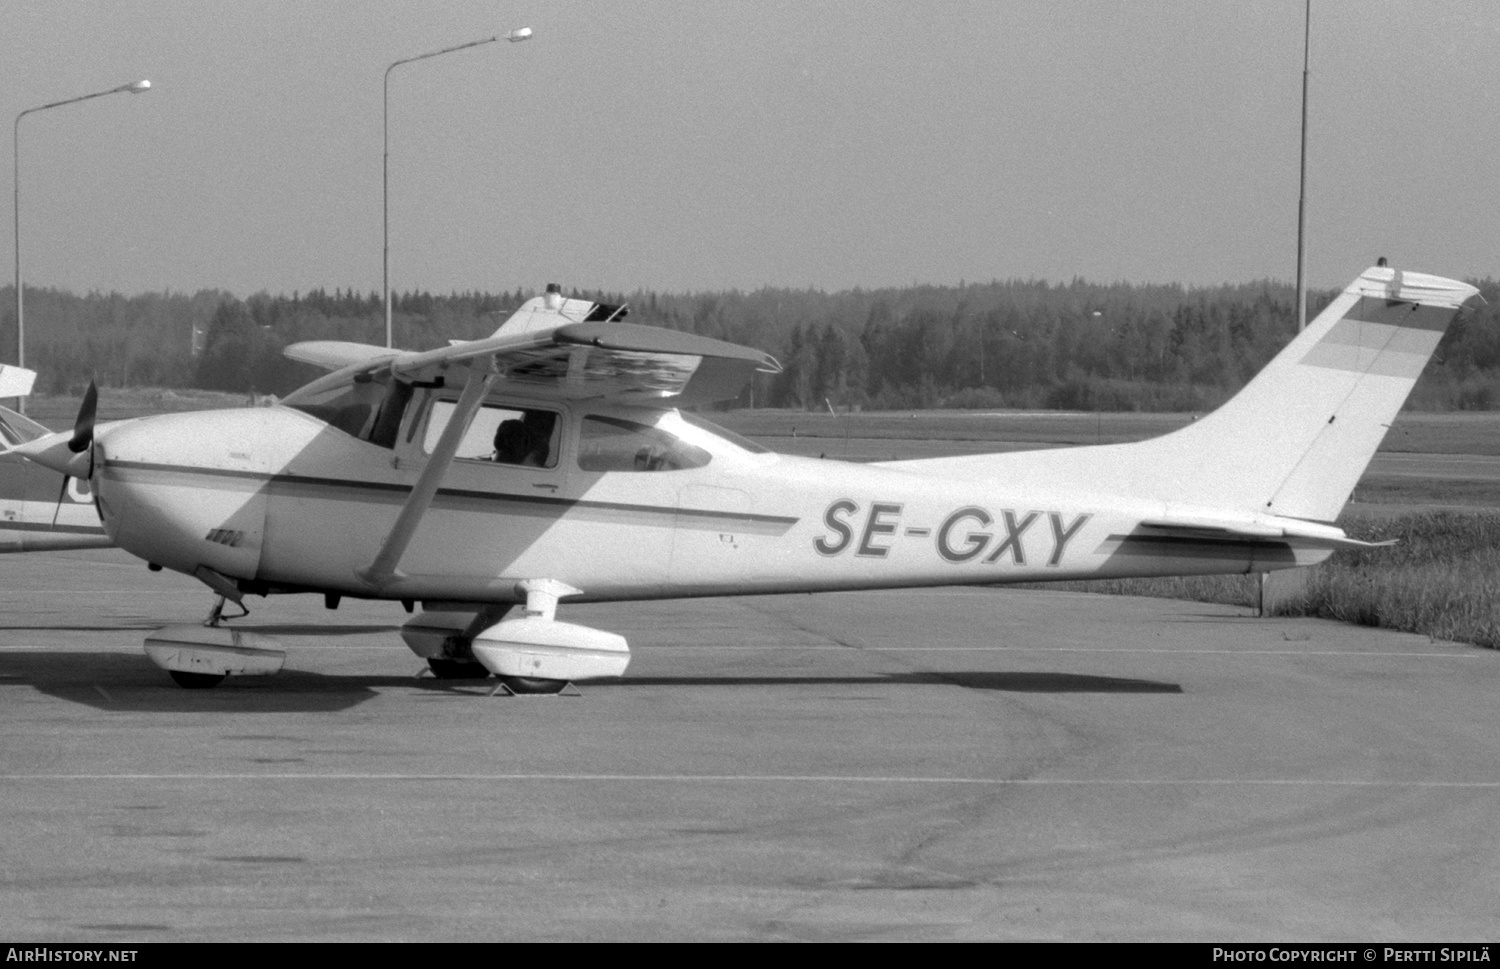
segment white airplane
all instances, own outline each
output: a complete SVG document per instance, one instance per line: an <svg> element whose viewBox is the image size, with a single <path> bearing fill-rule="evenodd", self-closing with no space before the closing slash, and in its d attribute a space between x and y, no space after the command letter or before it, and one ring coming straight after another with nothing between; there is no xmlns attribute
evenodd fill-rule
<svg viewBox="0 0 1500 969"><path fill-rule="evenodd" d="M9 408L0 407L0 553L107 547L111 544L95 511L87 480L59 475L22 459L15 447L51 433L46 427ZM30 395L37 373L17 366L0 365L0 400Z"/></svg>
<svg viewBox="0 0 1500 969"><path fill-rule="evenodd" d="M293 345L286 354L333 370L273 407L166 415L94 427L92 399L86 399L73 435L52 435L16 449L48 467L91 482L108 536L149 563L198 577L219 596L205 625L168 628L147 639L147 652L184 687L210 686L226 675L275 671L285 658L274 643L222 624L226 598L320 592L332 608L345 596L422 603L402 637L442 677L497 674L511 691L555 692L571 680L623 675L630 654L623 637L556 619L558 600L605 601L1163 575L1258 572L1317 563L1339 548L1362 547L1333 523L1455 313L1477 290L1461 282L1378 266L1363 273L1226 405L1178 432L1132 444L866 464L778 455L713 425L686 407L736 396L756 372L775 372L780 365L758 351L674 331L620 324L621 309L549 294L529 301L489 338L418 353L330 341Z"/></svg>

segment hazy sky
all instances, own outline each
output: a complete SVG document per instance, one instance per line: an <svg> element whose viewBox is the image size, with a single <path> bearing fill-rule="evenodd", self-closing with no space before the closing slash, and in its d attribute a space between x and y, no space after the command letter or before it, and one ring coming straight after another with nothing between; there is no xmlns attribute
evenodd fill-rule
<svg viewBox="0 0 1500 969"><path fill-rule="evenodd" d="M1303 0L989 0L985 2L564 2L208 0L0 0L0 105L12 120L23 109L148 77L154 88L29 115L21 124L22 247L26 282L81 291L223 288L239 293L381 286L382 73L392 60L530 25L534 40L493 44L396 69L391 84L392 287L439 291L564 286L681 291L769 285L834 289L1013 277L1200 284L1294 277ZM1314 287L1340 286L1381 254L1403 267L1459 276L1499 276L1494 198L1500 159L1500 4L1494 0L1313 0L1308 272ZM13 250L8 230L0 243L7 282Z"/></svg>

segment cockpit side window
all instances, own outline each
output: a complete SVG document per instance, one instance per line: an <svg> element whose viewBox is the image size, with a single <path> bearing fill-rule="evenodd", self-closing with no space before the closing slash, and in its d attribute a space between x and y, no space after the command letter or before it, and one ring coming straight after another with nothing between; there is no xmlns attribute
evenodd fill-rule
<svg viewBox="0 0 1500 969"><path fill-rule="evenodd" d="M579 442L578 467L585 471L608 472L630 471L641 472L681 470L705 466L711 459L709 452L659 428L611 416L589 415L582 420Z"/></svg>
<svg viewBox="0 0 1500 969"><path fill-rule="evenodd" d="M559 415L552 411L491 404L485 404L475 415L456 452L456 458L523 467L552 468L557 466L561 427ZM423 452L429 454L433 452L456 407L455 401L438 400L433 402L423 438Z"/></svg>

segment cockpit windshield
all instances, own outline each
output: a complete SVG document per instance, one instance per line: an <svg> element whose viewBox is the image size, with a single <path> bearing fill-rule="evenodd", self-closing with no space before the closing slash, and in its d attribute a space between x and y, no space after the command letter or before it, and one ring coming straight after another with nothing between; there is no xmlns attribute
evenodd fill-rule
<svg viewBox="0 0 1500 969"><path fill-rule="evenodd" d="M30 441L50 433L45 427L9 408L0 407L0 450L7 450L16 445Z"/></svg>
<svg viewBox="0 0 1500 969"><path fill-rule="evenodd" d="M394 447L403 414L414 393L411 385L394 379L388 374L359 373L351 379L315 381L286 398L284 405L301 411L353 436L387 448Z"/></svg>

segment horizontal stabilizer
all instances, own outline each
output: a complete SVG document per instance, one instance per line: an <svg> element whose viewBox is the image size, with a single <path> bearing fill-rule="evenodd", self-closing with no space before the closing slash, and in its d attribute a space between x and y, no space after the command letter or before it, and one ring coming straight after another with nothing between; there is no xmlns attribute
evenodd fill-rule
<svg viewBox="0 0 1500 969"><path fill-rule="evenodd" d="M1215 522L1209 519L1188 518L1177 520L1161 520L1143 521L1140 526L1151 534L1166 538L1209 539L1252 542L1289 542L1306 549L1364 549L1395 545L1396 539L1372 543L1349 538L1338 528L1314 523L1294 522Z"/></svg>
<svg viewBox="0 0 1500 969"><path fill-rule="evenodd" d="M0 365L0 399L25 397L31 394L37 374L35 371L12 365Z"/></svg>

